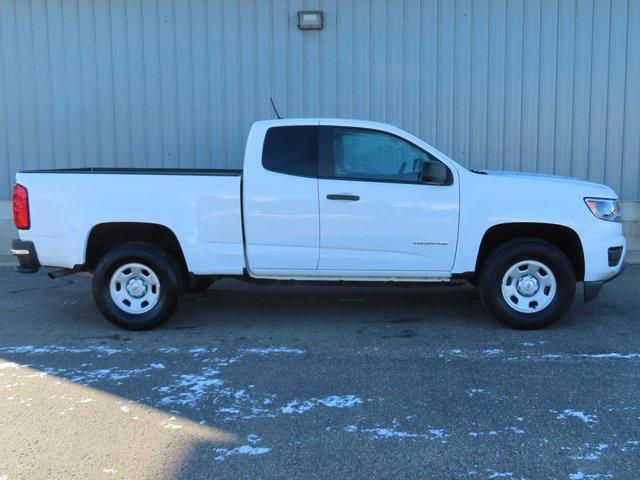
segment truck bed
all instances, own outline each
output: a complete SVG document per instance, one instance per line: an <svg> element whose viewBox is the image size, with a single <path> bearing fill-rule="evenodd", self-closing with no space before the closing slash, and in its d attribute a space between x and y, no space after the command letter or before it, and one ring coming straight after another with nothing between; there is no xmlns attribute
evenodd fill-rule
<svg viewBox="0 0 640 480"><path fill-rule="evenodd" d="M242 273L245 265L242 234L240 190L242 170L202 169L113 168L77 168L19 172L16 181L28 190L30 207L31 229L20 231L20 238L37 244L38 257L42 265L70 268L85 261L85 252L92 229L98 225L127 223L150 224L164 226L172 232L180 243L189 271L195 274L218 272L234 275Z"/></svg>

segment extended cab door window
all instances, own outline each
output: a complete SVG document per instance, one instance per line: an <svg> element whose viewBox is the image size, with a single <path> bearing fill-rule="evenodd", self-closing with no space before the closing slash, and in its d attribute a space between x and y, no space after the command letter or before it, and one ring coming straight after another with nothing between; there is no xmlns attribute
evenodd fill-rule
<svg viewBox="0 0 640 480"><path fill-rule="evenodd" d="M344 179L445 185L450 184L452 177L448 168L441 162L428 153L401 138L383 132L368 130L348 128L335 128L333 132L331 154L333 161L333 169L329 172L329 176L338 179Z"/></svg>

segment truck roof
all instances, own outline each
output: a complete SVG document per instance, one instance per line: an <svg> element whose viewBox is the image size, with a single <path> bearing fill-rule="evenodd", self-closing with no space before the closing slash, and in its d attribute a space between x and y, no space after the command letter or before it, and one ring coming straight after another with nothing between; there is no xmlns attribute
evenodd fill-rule
<svg viewBox="0 0 640 480"><path fill-rule="evenodd" d="M358 119L336 118L313 117L309 118L288 118L256 121L255 124L261 124L267 127L272 126L303 125L319 125L354 126L384 130L391 130L395 129L402 130L400 127L385 123Z"/></svg>

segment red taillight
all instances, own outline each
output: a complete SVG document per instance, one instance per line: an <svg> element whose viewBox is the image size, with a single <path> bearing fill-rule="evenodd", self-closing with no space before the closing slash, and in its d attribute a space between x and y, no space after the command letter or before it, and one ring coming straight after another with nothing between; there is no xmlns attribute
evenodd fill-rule
<svg viewBox="0 0 640 480"><path fill-rule="evenodd" d="M28 196L27 188L19 184L15 184L13 191L13 207L14 223L17 229L24 230L28 230L30 227L30 218Z"/></svg>

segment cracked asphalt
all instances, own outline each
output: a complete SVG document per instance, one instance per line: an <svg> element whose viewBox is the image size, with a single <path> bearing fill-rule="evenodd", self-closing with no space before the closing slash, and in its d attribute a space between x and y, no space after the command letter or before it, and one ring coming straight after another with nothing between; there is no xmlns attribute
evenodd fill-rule
<svg viewBox="0 0 640 480"><path fill-rule="evenodd" d="M566 479L637 479L640 468L640 265L630 265L622 277L605 286L599 299L585 306L579 293L569 316L544 331L526 332L506 330L486 315L473 288L368 288L312 286L257 286L224 279L202 294L185 296L176 315L161 329L149 332L128 332L114 328L99 315L90 296L90 277L80 275L50 281L44 273L21 275L0 267L0 479L176 479L301 478Z"/></svg>

